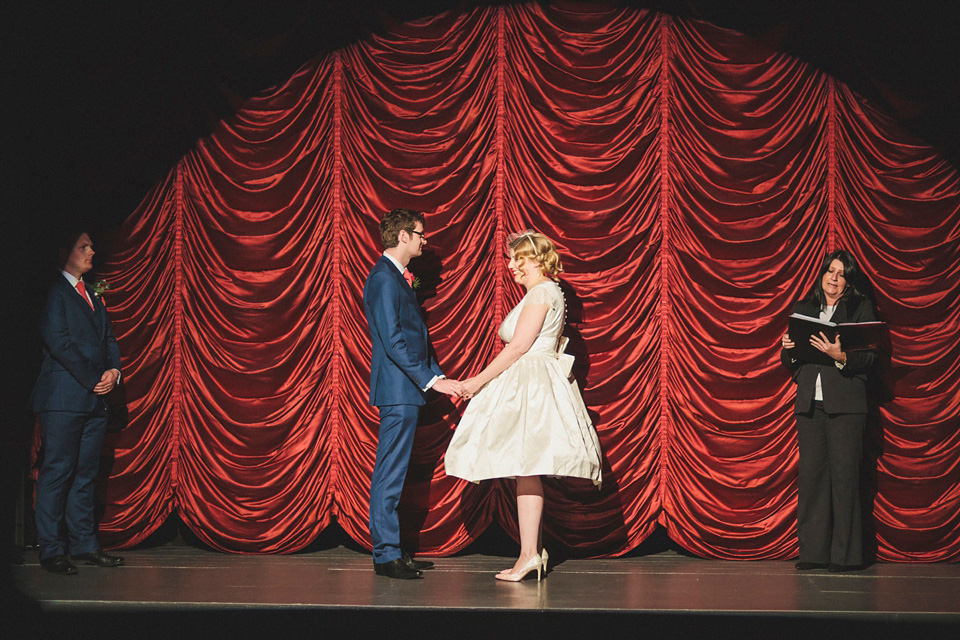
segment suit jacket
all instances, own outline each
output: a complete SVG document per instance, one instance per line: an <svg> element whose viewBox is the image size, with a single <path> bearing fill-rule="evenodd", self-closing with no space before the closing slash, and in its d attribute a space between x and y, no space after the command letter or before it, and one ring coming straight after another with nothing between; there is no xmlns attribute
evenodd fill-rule
<svg viewBox="0 0 960 640"><path fill-rule="evenodd" d="M828 413L867 413L867 375L877 362L878 356L874 350L845 350L847 361L843 369L839 369L834 365L823 365L807 363L793 359L789 350L781 349L781 362L793 371L793 379L797 386L795 413L806 413L811 409L814 398L817 375L821 377L824 411ZM872 302L861 298L858 304L844 299L839 302L830 321L836 323L873 321L877 319ZM794 305L792 312L818 318L820 310L813 303L803 300Z"/></svg>
<svg viewBox="0 0 960 640"><path fill-rule="evenodd" d="M44 357L40 373L30 400L30 409L37 412L57 411L89 412L95 410L102 399L91 391L106 370L120 369L121 363L117 342L112 331L105 307L100 299L91 295L93 310L60 273L49 291L40 320L40 330Z"/></svg>
<svg viewBox="0 0 960 640"><path fill-rule="evenodd" d="M430 353L427 329L414 291L406 282L397 267L385 256L381 256L366 280L363 295L365 311L372 343L372 354L369 403L378 406L403 404L422 405L427 401L423 389L434 377L444 375Z"/></svg>

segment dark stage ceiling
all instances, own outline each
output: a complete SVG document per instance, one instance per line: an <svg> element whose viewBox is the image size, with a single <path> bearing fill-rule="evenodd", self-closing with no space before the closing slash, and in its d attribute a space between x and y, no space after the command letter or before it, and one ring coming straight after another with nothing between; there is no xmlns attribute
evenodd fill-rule
<svg viewBox="0 0 960 640"><path fill-rule="evenodd" d="M117 226L168 168L221 118L242 104L245 97L281 81L307 60L403 21L452 9L499 3L446 0L354 0L140 1L90 0L77 3L24 3L8 23L13 80L8 86L21 113L8 121L17 155L17 177L7 198L8 214L29 223L81 214L106 231ZM960 1L879 2L875 0L673 0L585 2L553 0L552 4L568 7L629 5L707 21L740 31L811 63L852 86L960 165L960 119L955 100L960 96Z"/></svg>

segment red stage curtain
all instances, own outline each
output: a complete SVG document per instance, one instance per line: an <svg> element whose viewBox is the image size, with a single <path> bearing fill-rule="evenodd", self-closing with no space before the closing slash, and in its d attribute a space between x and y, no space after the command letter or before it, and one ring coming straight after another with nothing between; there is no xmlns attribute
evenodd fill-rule
<svg viewBox="0 0 960 640"><path fill-rule="evenodd" d="M660 522L679 545L701 556L737 559L788 558L797 554L793 387L777 356L791 304L804 294L826 249L850 247L875 285L879 311L891 326L890 390L873 421L874 519L881 560L936 561L960 559L960 182L956 170L845 87L797 60L711 25L630 9L578 13L529 4L441 14L351 46L307 65L286 83L254 99L188 153L129 219L105 275L113 285L106 298L122 350L130 423L113 441L101 538L112 547L136 545L175 510L203 541L225 552L291 552L305 547L335 518L352 538L368 546L367 507L377 428L376 410L367 405L369 342L361 303L362 282L380 250L376 228L381 212L401 205L427 211L428 254L413 265L440 364L451 378L475 374L499 349L495 328L521 294L504 269L504 241L507 233L531 226L556 240L564 257L572 349L578 357L577 373L604 448L604 488L559 479L547 481L546 539L584 555L613 556L635 549ZM452 554L477 538L493 520L515 533L514 501L505 481L472 485L444 476L443 455L464 405L436 396L423 413L402 506L409 545L425 554Z"/></svg>

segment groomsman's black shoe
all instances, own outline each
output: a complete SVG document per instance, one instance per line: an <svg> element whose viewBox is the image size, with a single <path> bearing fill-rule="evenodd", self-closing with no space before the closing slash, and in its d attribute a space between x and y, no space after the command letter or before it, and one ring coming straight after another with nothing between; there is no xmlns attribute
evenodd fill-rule
<svg viewBox="0 0 960 640"><path fill-rule="evenodd" d="M78 573L77 569L69 560L66 554L62 554L40 559L42 568L51 573L58 575L72 575Z"/></svg>
<svg viewBox="0 0 960 640"><path fill-rule="evenodd" d="M413 558L404 550L402 553L402 560L407 567L413 570L426 570L434 567L434 563L429 561L417 560Z"/></svg>
<svg viewBox="0 0 960 640"><path fill-rule="evenodd" d="M799 571L803 571L817 569L824 569L828 568L828 564L826 563L804 562L803 561L795 563L795 568Z"/></svg>
<svg viewBox="0 0 960 640"><path fill-rule="evenodd" d="M121 557L108 555L99 548L94 551L72 556L75 561L82 562L89 565L95 565L101 567L116 567L124 565L124 559Z"/></svg>
<svg viewBox="0 0 960 640"><path fill-rule="evenodd" d="M831 563L828 568L828 571L832 573L843 573L857 571L864 569L863 565L843 565Z"/></svg>
<svg viewBox="0 0 960 640"><path fill-rule="evenodd" d="M422 571L412 569L406 565L401 557L385 563L374 563L375 574L397 579L419 579L423 577Z"/></svg>

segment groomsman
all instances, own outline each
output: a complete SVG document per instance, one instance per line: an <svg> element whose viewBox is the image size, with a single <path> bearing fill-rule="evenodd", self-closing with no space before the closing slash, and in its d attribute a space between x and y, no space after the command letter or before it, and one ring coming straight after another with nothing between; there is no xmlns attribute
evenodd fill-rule
<svg viewBox="0 0 960 640"><path fill-rule="evenodd" d="M59 247L60 272L49 292L39 322L44 359L31 399L31 409L39 414L42 437L43 456L36 487L36 520L41 566L53 574L66 575L78 573L73 561L104 567L121 566L124 559L102 552L96 536L94 517L94 485L98 470L100 450L107 423L107 409L103 398L120 380L120 358L117 344L102 301L88 290L82 276L92 269L94 252L90 235L79 230L64 235Z"/></svg>
<svg viewBox="0 0 960 640"><path fill-rule="evenodd" d="M405 209L395 209L386 215L379 226L384 253L374 266L365 283L363 296L365 312L372 341L371 377L369 403L378 407L380 422L376 460L371 484L370 519L375 574L400 579L422 578L422 570L434 566L429 562L415 560L400 547L398 506L410 458L420 407L425 404L428 389L457 396L463 388L460 382L446 379L430 352L428 334L413 287L414 277L406 268L410 260L420 255L426 241L423 213Z"/></svg>

